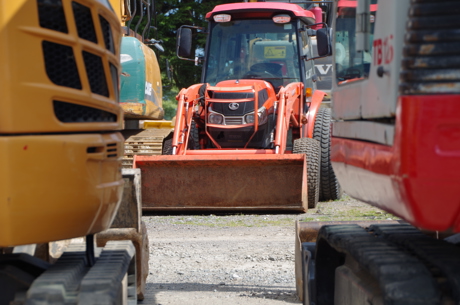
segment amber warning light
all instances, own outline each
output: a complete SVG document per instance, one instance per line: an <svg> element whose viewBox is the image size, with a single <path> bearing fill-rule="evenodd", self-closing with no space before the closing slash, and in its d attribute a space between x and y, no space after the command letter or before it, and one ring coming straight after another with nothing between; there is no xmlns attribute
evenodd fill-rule
<svg viewBox="0 0 460 305"><path fill-rule="evenodd" d="M214 21L217 22L229 22L231 19L231 15L227 14L220 14L213 16Z"/></svg>
<svg viewBox="0 0 460 305"><path fill-rule="evenodd" d="M276 23L282 24L290 22L291 18L289 15L288 15L282 14L284 15L277 15L272 18L272 20Z"/></svg>

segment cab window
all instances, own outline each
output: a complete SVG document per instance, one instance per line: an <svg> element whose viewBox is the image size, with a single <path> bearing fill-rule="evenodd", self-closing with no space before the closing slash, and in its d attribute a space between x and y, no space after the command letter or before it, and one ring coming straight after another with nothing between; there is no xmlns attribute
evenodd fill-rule
<svg viewBox="0 0 460 305"><path fill-rule="evenodd" d="M355 80L363 79L368 77L370 68L373 41L374 25L376 20L377 4L377 0L372 0L370 6L370 29L369 46L368 51L358 51L356 48L356 9L357 1L340 1L337 10L336 24L335 49L336 75L338 84L343 84Z"/></svg>

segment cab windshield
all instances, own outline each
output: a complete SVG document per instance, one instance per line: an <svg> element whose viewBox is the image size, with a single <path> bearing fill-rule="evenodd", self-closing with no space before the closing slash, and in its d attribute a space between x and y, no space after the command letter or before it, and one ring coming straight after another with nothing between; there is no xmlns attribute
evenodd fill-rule
<svg viewBox="0 0 460 305"><path fill-rule="evenodd" d="M299 68L299 57L297 51L296 23L276 24L271 20L236 20L225 23L212 23L205 65L205 74L204 81L213 85L224 80L250 78L267 80L276 88L288 83L300 81Z"/></svg>
<svg viewBox="0 0 460 305"><path fill-rule="evenodd" d="M338 7L336 16L335 43L335 52L336 72L337 82L340 84L345 83L350 80L367 78L369 74L371 61L373 35L376 16L376 7L377 0L371 0L370 7L371 13L370 18L371 36L369 40L370 41L369 50L365 52L356 50L356 1L342 1Z"/></svg>

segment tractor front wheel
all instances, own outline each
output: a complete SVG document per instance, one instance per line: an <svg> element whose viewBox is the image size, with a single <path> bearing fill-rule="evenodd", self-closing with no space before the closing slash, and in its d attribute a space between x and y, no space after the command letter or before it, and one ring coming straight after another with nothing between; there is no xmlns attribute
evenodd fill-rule
<svg viewBox="0 0 460 305"><path fill-rule="evenodd" d="M331 143L331 112L330 108L320 108L317 113L316 119L314 125L313 138L319 141L321 149L320 185L320 191L319 200L322 201L336 200L341 198L343 192L333 170L330 157Z"/></svg>
<svg viewBox="0 0 460 305"><path fill-rule="evenodd" d="M320 155L321 153L320 144L317 140L310 138L299 138L294 141L293 146L293 154L306 154L307 166L307 174L308 196L308 208L315 208L318 202L319 197L320 179Z"/></svg>

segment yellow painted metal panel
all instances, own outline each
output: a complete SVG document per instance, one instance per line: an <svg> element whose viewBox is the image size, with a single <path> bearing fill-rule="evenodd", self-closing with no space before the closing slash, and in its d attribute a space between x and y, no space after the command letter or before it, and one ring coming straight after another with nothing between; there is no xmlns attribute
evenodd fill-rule
<svg viewBox="0 0 460 305"><path fill-rule="evenodd" d="M150 121L146 120L148 121L144 121L143 126L144 129L154 128L165 129L173 129L174 127L174 123L176 122L163 120L159 121Z"/></svg>
<svg viewBox="0 0 460 305"><path fill-rule="evenodd" d="M163 119L164 113L162 106L162 87L161 74L157 58L153 50L146 46L147 45L142 44L142 49L144 53L145 58L146 70L146 96L145 100L146 104L146 108L145 115L153 119Z"/></svg>
<svg viewBox="0 0 460 305"><path fill-rule="evenodd" d="M123 150L123 137L117 132L107 134L37 135L0 137L0 209L0 247L24 244L45 242L82 236L109 228L121 199L123 182L120 169L120 161Z"/></svg>
<svg viewBox="0 0 460 305"><path fill-rule="evenodd" d="M63 8L65 15L68 33L52 30L40 26L37 1L25 0L18 1L0 0L0 67L0 90L2 94L2 108L0 112L0 133L66 132L121 129L123 117L122 111L117 102L115 88L112 84L110 64L120 70L119 58L121 31L120 24L115 14L100 1L91 1L83 0L78 2L90 8L94 23L97 39L96 43L80 38L75 23L72 7L72 1L63 1ZM77 89L55 84L48 76L44 59L43 40L48 42L70 48L73 52L82 88ZM63 123L56 118L53 107L53 100L57 100L93 108L117 115L117 120L113 122L96 122L91 124ZM109 96L97 95L91 91L89 77L86 70L82 52L91 53L101 58L108 88ZM104 18L110 25L115 48L114 54L106 48L105 42L99 17ZM68 77L68 71L61 71L63 78Z"/></svg>

